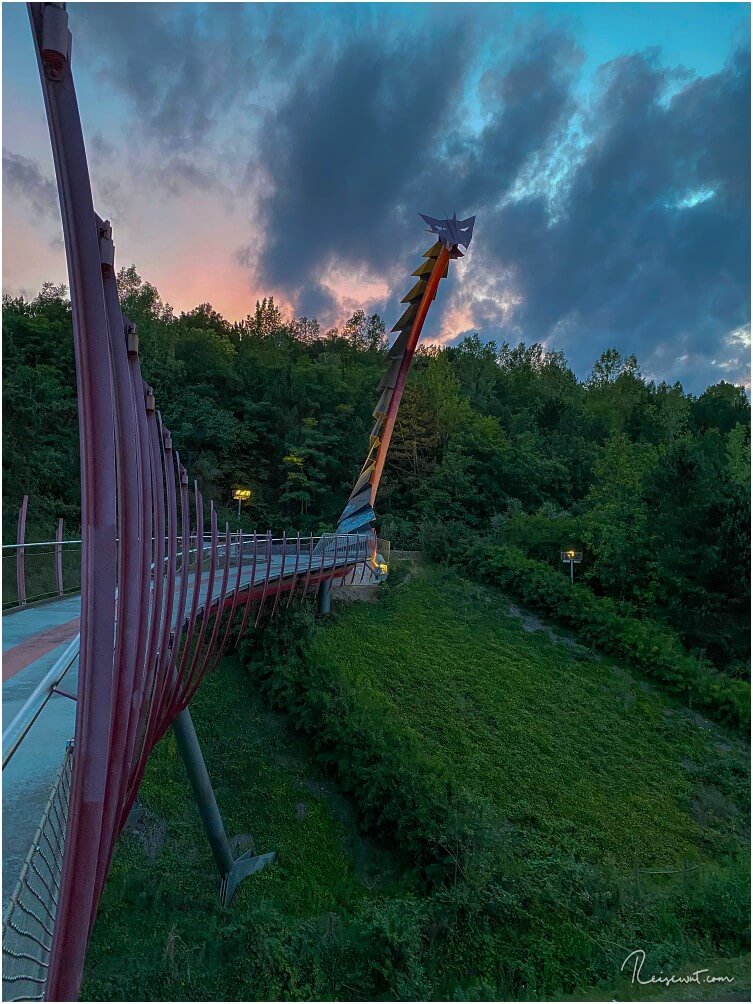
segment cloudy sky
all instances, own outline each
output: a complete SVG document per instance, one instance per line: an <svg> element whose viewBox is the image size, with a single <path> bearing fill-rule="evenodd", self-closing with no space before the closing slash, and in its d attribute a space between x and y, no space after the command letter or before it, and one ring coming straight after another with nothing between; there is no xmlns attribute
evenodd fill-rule
<svg viewBox="0 0 753 1004"><path fill-rule="evenodd" d="M453 341L474 330L485 339L539 341L564 353L581 376L608 345L638 356L644 375L682 383L695 393L720 379L749 384L750 314L750 10L747 4L70 4L74 65L97 210L112 220L119 265L132 263L178 311L208 301L232 320L246 316L259 296L273 294L289 313L319 317L323 325L341 322L357 307L382 313L391 326L427 238L416 213L479 215L471 252L445 284L425 330L429 340ZM44 279L65 280L56 189L25 4L3 3L3 275L5 292L35 293Z"/></svg>

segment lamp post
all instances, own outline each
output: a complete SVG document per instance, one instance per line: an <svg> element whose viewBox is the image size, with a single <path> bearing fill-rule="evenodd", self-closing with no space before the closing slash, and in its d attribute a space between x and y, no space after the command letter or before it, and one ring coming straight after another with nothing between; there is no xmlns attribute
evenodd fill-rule
<svg viewBox="0 0 753 1004"><path fill-rule="evenodd" d="M250 488L236 488L233 492L233 499L237 501L238 505L238 517L240 521L242 503L250 500L252 493Z"/></svg>
<svg viewBox="0 0 753 1004"><path fill-rule="evenodd" d="M574 564L582 562L582 552L571 549L561 551L561 560L570 565L570 575L571 585L574 581Z"/></svg>

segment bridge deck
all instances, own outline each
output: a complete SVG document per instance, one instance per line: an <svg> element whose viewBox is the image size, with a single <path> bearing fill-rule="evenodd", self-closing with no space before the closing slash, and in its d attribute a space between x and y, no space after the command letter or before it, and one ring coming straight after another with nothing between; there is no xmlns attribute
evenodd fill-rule
<svg viewBox="0 0 753 1004"><path fill-rule="evenodd" d="M3 774L3 909L13 890L62 760L66 742L74 735L76 703L61 694L54 693ZM3 617L3 720L6 727L79 632L80 596L76 595L21 609ZM250 589L254 601L265 592L272 598L280 585L283 593L295 582L299 587L305 579L311 562L310 584L314 585L322 576L327 577L336 569L338 577L355 570L356 581L373 575L363 559L347 562L347 555L301 554L257 556L255 569L252 557L242 562L239 601L246 601ZM77 657L61 685L67 692L76 693L78 662ZM237 562L229 568L226 601L234 594L238 573ZM199 610L204 606L208 588L208 574L205 566L199 592ZM193 570L189 569L187 611L191 608L196 579ZM224 569L219 568L216 573L213 591L213 605L220 593ZM172 623L175 628L178 613L174 610ZM182 579L178 576L176 583L176 596Z"/></svg>

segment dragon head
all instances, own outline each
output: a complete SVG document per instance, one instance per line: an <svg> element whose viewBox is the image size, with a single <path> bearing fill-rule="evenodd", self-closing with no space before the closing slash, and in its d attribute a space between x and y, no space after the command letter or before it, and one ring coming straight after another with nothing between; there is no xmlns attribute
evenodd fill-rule
<svg viewBox="0 0 753 1004"><path fill-rule="evenodd" d="M436 234L441 242L452 252L456 252L452 257L463 256L459 250L459 244L468 249L472 236L476 217L474 216L459 221L455 212L451 218L445 219L436 219L419 212L420 216L429 227L429 232Z"/></svg>

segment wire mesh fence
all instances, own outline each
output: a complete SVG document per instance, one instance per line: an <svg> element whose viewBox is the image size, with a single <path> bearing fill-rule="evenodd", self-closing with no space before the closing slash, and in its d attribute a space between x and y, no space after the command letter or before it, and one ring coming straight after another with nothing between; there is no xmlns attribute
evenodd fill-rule
<svg viewBox="0 0 753 1004"><path fill-rule="evenodd" d="M2 545L2 606L5 610L79 591L81 584L81 540L63 540ZM341 535L327 534L317 538L300 537L272 538L265 534L243 534L233 533L227 546L224 535L220 536L216 553L216 569L251 563L256 559L261 569L264 560L277 564L284 561L287 570L286 559L310 552L313 559L310 564L325 566L349 557L361 560L368 554L368 535ZM177 571L194 570L199 556L205 563L211 551L211 538L205 534L200 548L194 534L184 561L182 547L178 546ZM164 553L167 564L167 546Z"/></svg>
<svg viewBox="0 0 753 1004"><path fill-rule="evenodd" d="M318 537L294 535L277 538L267 534L243 533L230 534L228 545L223 534L219 539L216 554L216 568L233 567L239 565L256 565L259 575L265 574L273 578L278 577L282 568L286 577L298 568L299 572L311 568L315 571L322 571L343 563L362 563L371 558L374 547L373 534L324 534ZM186 568L194 569L200 550L204 562L211 551L211 538L205 534L202 549L198 548L194 538L192 541ZM177 568L183 567L179 560Z"/></svg>
<svg viewBox="0 0 753 1004"><path fill-rule="evenodd" d="M4 610L80 590L81 578L81 541L47 541L47 542L4 545L2 551L2 606Z"/></svg>
<svg viewBox="0 0 753 1004"><path fill-rule="evenodd" d="M43 1000L46 983L58 902L72 773L73 745L69 743L48 802L3 919L2 969L3 1001Z"/></svg>

